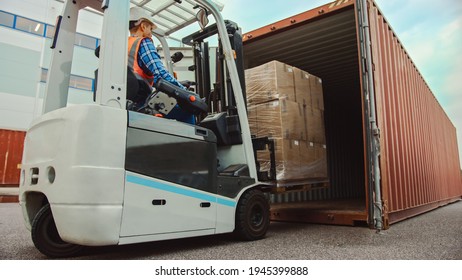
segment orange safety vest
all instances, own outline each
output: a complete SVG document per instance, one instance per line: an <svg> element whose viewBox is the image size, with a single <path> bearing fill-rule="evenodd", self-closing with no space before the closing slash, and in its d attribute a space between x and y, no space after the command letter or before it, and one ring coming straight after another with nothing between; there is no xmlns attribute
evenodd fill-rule
<svg viewBox="0 0 462 280"><path fill-rule="evenodd" d="M142 68L138 65L138 53L140 44L142 40L143 39L148 37L134 37L130 36L128 39L128 65L132 70L135 74L143 78L146 82L152 86L153 86L154 82L154 76L152 73L150 74L145 73Z"/></svg>

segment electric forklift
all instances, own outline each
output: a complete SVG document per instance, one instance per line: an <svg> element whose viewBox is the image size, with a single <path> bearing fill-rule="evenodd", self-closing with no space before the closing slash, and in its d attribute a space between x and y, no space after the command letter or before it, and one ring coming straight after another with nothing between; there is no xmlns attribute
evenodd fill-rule
<svg viewBox="0 0 462 280"><path fill-rule="evenodd" d="M265 237L269 224L269 204L264 194L269 184L268 179L274 178L274 165L270 173L260 172L255 157L256 150L271 146L269 139L252 139L247 118L244 75L242 61L242 38L238 26L230 21L224 21L216 4L209 0L163 1L159 5L151 1L147 9L152 15L164 18L175 9L184 11L183 20L172 29L176 30L198 21L203 29L184 38L183 43L191 45L195 53L196 93L181 89L161 80L155 85L155 89L148 88L127 69L127 39L130 1L70 0L64 2L62 15L58 17L52 44L52 57L43 104L43 114L34 120L26 135L20 182L20 202L26 227L30 230L34 245L44 255L55 258L74 255L86 246L120 245L235 232L242 240L257 240ZM80 9L91 8L104 14L95 97L95 103L67 106L67 99L77 21ZM216 34L220 38L217 59L217 80L211 90L208 48L205 39ZM196 126L164 117L176 105L196 116ZM170 58L164 37L168 34L160 29L158 36L166 53L165 57ZM130 106L140 100L132 96L147 96L142 106ZM214 17L215 23L207 27L209 15Z"/></svg>

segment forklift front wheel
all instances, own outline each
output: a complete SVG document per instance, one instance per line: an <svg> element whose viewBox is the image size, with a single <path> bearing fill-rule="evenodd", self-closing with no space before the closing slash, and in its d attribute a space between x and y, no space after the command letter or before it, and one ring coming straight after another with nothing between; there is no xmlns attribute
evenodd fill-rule
<svg viewBox="0 0 462 280"><path fill-rule="evenodd" d="M63 257L67 257L75 254L79 252L82 248L82 246L68 243L62 240L57 230L52 214L51 209L49 204L45 204L39 211L33 220L31 233L33 242L35 246L40 252L49 257L56 258Z"/></svg>
<svg viewBox="0 0 462 280"><path fill-rule="evenodd" d="M237 208L235 225L236 225L235 233L242 239L248 241L261 239L265 236L269 226L270 221L269 220L269 205L268 201L261 191L255 189L244 193L239 202Z"/></svg>

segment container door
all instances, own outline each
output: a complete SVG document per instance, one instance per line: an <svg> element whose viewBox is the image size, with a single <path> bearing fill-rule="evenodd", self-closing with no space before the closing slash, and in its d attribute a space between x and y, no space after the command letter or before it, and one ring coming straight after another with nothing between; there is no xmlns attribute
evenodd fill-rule
<svg viewBox="0 0 462 280"><path fill-rule="evenodd" d="M356 0L358 31L358 41L360 53L361 86L363 97L363 112L365 139L365 149L366 179L368 183L366 191L369 210L368 220L369 224L380 230L383 229L382 206L379 157L380 155L380 131L377 124L377 119L375 98L374 77L372 60L372 56L368 4L369 0Z"/></svg>

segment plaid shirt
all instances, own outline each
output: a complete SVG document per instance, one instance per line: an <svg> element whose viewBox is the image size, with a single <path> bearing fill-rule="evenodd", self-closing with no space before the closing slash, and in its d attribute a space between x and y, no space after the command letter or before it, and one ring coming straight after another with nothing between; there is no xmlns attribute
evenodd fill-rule
<svg viewBox="0 0 462 280"><path fill-rule="evenodd" d="M186 88L178 82L165 68L157 51L151 39L143 39L141 42L138 53L138 65L147 73L152 73L154 77L154 85L160 77L167 81L173 84L178 86L183 89Z"/></svg>

